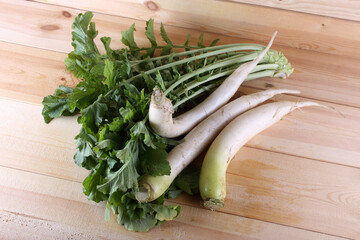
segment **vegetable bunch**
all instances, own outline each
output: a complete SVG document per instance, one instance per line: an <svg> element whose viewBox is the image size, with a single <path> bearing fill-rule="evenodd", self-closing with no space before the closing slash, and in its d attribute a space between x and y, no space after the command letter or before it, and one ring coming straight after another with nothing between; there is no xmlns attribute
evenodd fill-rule
<svg viewBox="0 0 360 240"><path fill-rule="evenodd" d="M175 198L183 191L190 194L198 192L199 170L187 169L177 176L160 196L150 201L138 201L136 194L140 192L139 183L144 176L157 177L170 176L172 169L167 159L170 151L185 140L181 137L162 137L149 125L149 107L154 89L159 89L173 105L175 114L195 107L209 92L213 92L220 84L240 66L257 58L266 46L255 44L239 44L217 45L218 40L214 40L210 46L204 46L202 33L199 38L197 45L190 45L190 34L183 45L176 45L169 38L162 23L160 29L163 45L158 44L155 37L153 19L147 21L145 34L150 43L150 47L139 47L134 40L135 25L121 32L124 48L114 50L110 46L111 40L108 36L100 38L104 48L104 54L100 53L94 41L98 33L92 20L93 15L90 11L77 16L73 22L72 43L74 49L65 60L66 68L81 80L74 89L60 85L53 94L44 98L42 114L46 123L61 116L70 116L80 113L78 119L81 129L75 140L77 151L73 158L76 164L89 170L89 175L83 180L84 194L91 200L97 202L106 201L105 219L110 219L110 210L117 215L118 223L133 231L146 231L163 222L178 217L181 207L177 205L164 205L164 198ZM284 55L274 50L268 50L244 80L250 80L265 76L274 77L287 77L293 70Z"/></svg>

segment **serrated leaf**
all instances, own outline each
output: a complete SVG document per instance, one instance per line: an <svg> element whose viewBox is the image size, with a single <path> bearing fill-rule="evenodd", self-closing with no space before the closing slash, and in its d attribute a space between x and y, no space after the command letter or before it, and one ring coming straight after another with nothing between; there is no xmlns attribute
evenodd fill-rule
<svg viewBox="0 0 360 240"><path fill-rule="evenodd" d="M171 40L169 38L162 23L161 24L160 30L161 34L161 35L163 39L168 45L173 46L173 44Z"/></svg>
<svg viewBox="0 0 360 240"><path fill-rule="evenodd" d="M95 23L91 22L92 16L93 18L93 13L91 12L87 12L83 14L80 13L75 19L72 25L73 30L72 35L72 44L74 48L74 52L79 55L84 53L91 52L98 53L98 50L95 43L94 44L94 39L97 35L98 33L95 28Z"/></svg>
<svg viewBox="0 0 360 240"><path fill-rule="evenodd" d="M112 122L107 126L109 126L109 130L115 132L119 131L124 127L125 123L125 122L122 118L116 117L118 118L114 118Z"/></svg>
<svg viewBox="0 0 360 240"><path fill-rule="evenodd" d="M155 77L156 82L158 86L159 86L162 91L165 91L166 90L164 81L162 77L160 72L158 71L157 70Z"/></svg>
<svg viewBox="0 0 360 240"><path fill-rule="evenodd" d="M167 221L172 220L178 216L180 212L181 208L180 206L176 205L169 206L165 205L161 205L149 204L152 209L157 212L156 213L155 218L160 221Z"/></svg>
<svg viewBox="0 0 360 240"><path fill-rule="evenodd" d="M55 90L55 95L49 95L44 98L42 102L43 107L42 112L43 117L45 122L48 123L53 119L62 116L67 116L71 115L75 112L76 108L75 107L71 107L69 103L68 94L72 94L73 90L70 88L63 86L58 86L60 87Z"/></svg>
<svg viewBox="0 0 360 240"><path fill-rule="evenodd" d="M187 39L184 45L185 46L185 50L190 50L189 46L191 35L189 34L187 34Z"/></svg>
<svg viewBox="0 0 360 240"><path fill-rule="evenodd" d="M124 227L128 230L131 231L142 232L146 232L152 228L156 225L157 221L154 217L148 214L147 214L142 217L143 218L133 220L131 221L127 221L123 222ZM122 224L122 222L119 223Z"/></svg>
<svg viewBox="0 0 360 240"><path fill-rule="evenodd" d="M121 31L121 35L122 35L121 41L124 45L128 46L130 50L137 50L138 48L138 47L134 39L134 31L136 30L135 28L135 24L132 24L130 28L126 31Z"/></svg>
<svg viewBox="0 0 360 240"><path fill-rule="evenodd" d="M99 149L108 149L108 150L112 149L116 149L119 145L117 142L111 139L106 139L102 141L97 143L96 148Z"/></svg>
<svg viewBox="0 0 360 240"><path fill-rule="evenodd" d="M166 151L161 149L156 149L146 148L144 152L140 155L140 159L141 163L142 171L151 175L151 176L155 176L170 175L171 171L171 169L168 161L167 160L167 155L168 155Z"/></svg>
<svg viewBox="0 0 360 240"><path fill-rule="evenodd" d="M74 160L77 165L85 168L89 170L95 167L98 163L97 159L95 158L95 154L92 148L95 144L96 140L96 137L95 137L90 134L86 133L85 129L82 127L79 134L75 137L75 143L78 149L74 156Z"/></svg>
<svg viewBox="0 0 360 240"><path fill-rule="evenodd" d="M182 190L187 193L191 195L192 195L198 192L199 190L199 181L200 169L188 169L190 168L186 169L178 175L174 181L174 185Z"/></svg>
<svg viewBox="0 0 360 240"><path fill-rule="evenodd" d="M210 45L211 46L215 46L218 42L220 39L215 39L215 41L214 39Z"/></svg>
<svg viewBox="0 0 360 240"><path fill-rule="evenodd" d="M146 29L145 34L146 36L150 42L152 46L152 47L156 47L157 45L157 44L154 32L154 21L155 20L151 19L146 22Z"/></svg>
<svg viewBox="0 0 360 240"><path fill-rule="evenodd" d="M119 109L119 112L123 120L123 122L130 122L136 113L137 112L135 108L133 107L129 101L126 102L126 106L125 108L123 107Z"/></svg>
<svg viewBox="0 0 360 240"><path fill-rule="evenodd" d="M50 95L43 99L42 103L44 107L43 106L42 114L45 122L48 123L53 119L62 116L68 109L68 99L66 98L53 97L55 96Z"/></svg>
<svg viewBox="0 0 360 240"><path fill-rule="evenodd" d="M116 82L116 72L115 67L113 62L107 59L105 59L105 63L104 72L103 74L105 78L105 83L109 88L109 89L113 88Z"/></svg>
<svg viewBox="0 0 360 240"><path fill-rule="evenodd" d="M178 197L183 191L180 189L175 189L173 190L167 190L165 198L166 197L168 199L173 199Z"/></svg>
<svg viewBox="0 0 360 240"><path fill-rule="evenodd" d="M168 55L170 54L172 49L172 45L166 45L162 47L162 49L161 56Z"/></svg>
<svg viewBox="0 0 360 240"><path fill-rule="evenodd" d="M133 127L130 130L133 136L142 140L146 146L150 147L155 149L156 147L153 142L151 138L150 131L149 133L148 129L145 124L144 121L140 121L136 123L135 123Z"/></svg>
<svg viewBox="0 0 360 240"><path fill-rule="evenodd" d="M123 164L119 170L115 171L108 171L107 175L102 185L98 186L98 190L104 193L109 194L113 193L119 190L125 192L129 189L138 189L138 180L139 175L137 172L136 167L138 156L138 142L131 140L126 145L124 149L118 151L116 155L120 160Z"/></svg>
<svg viewBox="0 0 360 240"><path fill-rule="evenodd" d="M83 109L87 107L97 100L98 96L102 94L104 90L104 86L99 82L89 81L82 81L74 88L73 92L69 97L70 106L75 107L75 106L80 109Z"/></svg>
<svg viewBox="0 0 360 240"><path fill-rule="evenodd" d="M203 37L204 33L201 33L198 40L198 46L202 48L206 47L203 45Z"/></svg>
<svg viewBox="0 0 360 240"><path fill-rule="evenodd" d="M55 96L59 96L71 94L73 91L73 89L72 88L60 85L56 90L55 88L54 95Z"/></svg>
<svg viewBox="0 0 360 240"><path fill-rule="evenodd" d="M101 161L91 172L85 179L83 182L84 192L85 195L88 196L88 199L93 201L98 202L105 200L106 200L106 195L105 195L101 192L97 190L97 186L102 183L103 176L102 178L102 176L105 168L105 164Z"/></svg>
<svg viewBox="0 0 360 240"><path fill-rule="evenodd" d="M95 102L94 102L89 106L81 111L81 116L80 120L83 125L84 129L89 133L96 133L100 124L103 120L105 115L108 108L106 104L102 102L103 97L101 94Z"/></svg>
<svg viewBox="0 0 360 240"><path fill-rule="evenodd" d="M110 47L111 39L110 37L101 37L100 39L103 44L104 47L107 55L111 58L113 58L113 51Z"/></svg>
<svg viewBox="0 0 360 240"><path fill-rule="evenodd" d="M147 89L151 90L152 89L156 86L156 82L151 76L146 74L143 72L141 73L146 85Z"/></svg>

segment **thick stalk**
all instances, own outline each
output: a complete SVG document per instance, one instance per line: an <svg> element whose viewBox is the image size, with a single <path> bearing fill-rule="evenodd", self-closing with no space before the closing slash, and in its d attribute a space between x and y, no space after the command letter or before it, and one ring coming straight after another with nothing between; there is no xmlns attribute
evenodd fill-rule
<svg viewBox="0 0 360 240"><path fill-rule="evenodd" d="M176 89L175 93L174 94L178 96L180 96L186 92L192 89L216 79L232 74L237 67L235 67L224 71L210 76L210 77L205 80L201 81L194 80L186 84L186 88L182 89ZM250 80L255 79L257 75L253 75L249 78L250 75L256 72L262 71L265 70L274 70L278 68L278 64L262 64L256 66L245 80L246 81ZM274 76L272 75L265 75L268 76ZM260 73L258 76L262 76ZM276 71L272 71L273 73ZM269 73L271 72L266 72Z"/></svg>
<svg viewBox="0 0 360 240"><path fill-rule="evenodd" d="M174 104L174 109L175 109L179 106L190 100L199 95L207 91L210 91L221 84L222 83L213 83L199 89L192 94L188 96L187 96Z"/></svg>
<svg viewBox="0 0 360 240"><path fill-rule="evenodd" d="M234 50L236 51L255 50L261 50L265 48L265 46L257 44L229 44L225 45L221 45L203 48L176 53L170 53L170 54L152 58L149 60L154 61L170 58L185 56L199 53L203 52L212 51L223 49L227 49L235 47L239 47L238 50ZM145 61L149 59L143 59L145 60L140 60L130 61L130 63L140 63ZM223 53L227 53L231 51L227 51Z"/></svg>
<svg viewBox="0 0 360 240"><path fill-rule="evenodd" d="M214 51L209 52L201 54L191 57L182 59L175 62L173 62L154 68L144 72L147 75L155 73L156 71L160 71L166 69L182 64L189 62L198 60L211 56L213 56L229 52L231 52L243 50L247 50L250 49L245 46L234 46L236 47L231 47ZM132 81L140 77L142 77L142 74L137 74L139 75L133 76L134 77L128 79L127 81Z"/></svg>
<svg viewBox="0 0 360 240"><path fill-rule="evenodd" d="M275 71L276 70L264 70L266 71L262 71L249 74L248 77L243 81L248 81L264 77L274 77ZM211 86L211 88L206 88L207 86L204 87L207 89L203 91L199 91L202 89L197 90L194 94L191 95L186 97L180 101L174 104L174 109L187 102L187 101L192 99L198 95L204 92L204 91L211 90L217 86L218 86L222 83L220 82L214 84L210 84ZM194 95L196 96L193 96Z"/></svg>
<svg viewBox="0 0 360 240"><path fill-rule="evenodd" d="M182 76L174 83L169 87L168 87L164 93L166 95L176 88L178 86L187 80L202 73L215 69L232 65L245 62L251 61L258 57L260 53L256 52L254 52L244 56L239 56L231 57L227 59L215 62L215 63L208 65L204 67L188 73Z"/></svg>

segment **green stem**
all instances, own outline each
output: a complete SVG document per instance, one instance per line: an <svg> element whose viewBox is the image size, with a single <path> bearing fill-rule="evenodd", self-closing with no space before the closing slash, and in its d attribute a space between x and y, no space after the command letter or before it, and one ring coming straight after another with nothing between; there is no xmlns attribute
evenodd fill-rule
<svg viewBox="0 0 360 240"><path fill-rule="evenodd" d="M214 69L231 65L243 62L250 61L257 57L259 53L257 52L251 53L247 55L238 57L238 56L227 58L229 59L222 60L206 66L204 67L188 73L182 76L163 93L166 95L174 89L179 85L185 81L195 76L204 72L209 71Z"/></svg>
<svg viewBox="0 0 360 240"><path fill-rule="evenodd" d="M187 84L187 87L183 89L177 89L174 94L178 96L179 96L192 89L206 83L219 78L222 77L227 76L233 73L234 70L238 68L238 65L227 70L213 75L203 81L200 81L194 80ZM251 73L254 73L265 70L275 70L279 67L278 66L277 64L260 64L262 65L257 65L252 71ZM249 80L250 73L249 75L245 81L248 81L259 77L254 77L258 75L256 75L250 79ZM271 71L273 77L273 75L275 71ZM261 73L259 75L261 78Z"/></svg>
<svg viewBox="0 0 360 240"><path fill-rule="evenodd" d="M218 86L219 85L221 84L219 83L213 83L198 90L191 95L189 96L187 96L181 100L175 103L174 107L175 109L179 106L183 104L189 100L193 98L206 91L208 91Z"/></svg>
<svg viewBox="0 0 360 240"><path fill-rule="evenodd" d="M251 80L260 78L265 77L273 77L275 73L275 70L266 70L264 71L256 72L249 74L245 81L249 81Z"/></svg>
<svg viewBox="0 0 360 240"><path fill-rule="evenodd" d="M206 80L200 81L194 80L189 83L186 88L182 89L180 88L176 89L174 93L175 95L179 96L192 89L203 84L219 78L230 75L237 67L236 67L225 71L212 75L208 78Z"/></svg>
<svg viewBox="0 0 360 240"><path fill-rule="evenodd" d="M167 55L156 57L150 59L151 61L155 61L164 59L168 58L179 57L202 52L208 51L212 51L224 49L228 49L234 47L239 47L238 49L233 51L248 50L260 50L264 49L265 46L257 44L228 44L226 45L213 46L211 47L201 48L193 50L176 53L171 53ZM129 61L131 62L129 63L140 63L146 61L146 59L142 60ZM174 45L180 48L182 48L182 47L178 45ZM162 47L157 47L160 48Z"/></svg>
<svg viewBox="0 0 360 240"><path fill-rule="evenodd" d="M248 47L251 45L247 44L246 46L237 46L218 50L202 54L197 55L192 57L182 59L175 62L170 63L154 68L144 72L144 73L148 75L156 72L162 70L185 63L198 60L201 59L211 56L222 54L224 53L237 51L244 50L251 50L252 48ZM138 74L138 75L132 77L127 80L130 82L142 76L142 74ZM257 48L255 46L253 50L260 50Z"/></svg>

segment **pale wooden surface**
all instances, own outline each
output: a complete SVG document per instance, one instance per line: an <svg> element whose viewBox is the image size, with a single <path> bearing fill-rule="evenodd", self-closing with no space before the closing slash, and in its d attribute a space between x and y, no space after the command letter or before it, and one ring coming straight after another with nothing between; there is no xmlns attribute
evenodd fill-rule
<svg viewBox="0 0 360 240"><path fill-rule="evenodd" d="M196 30L237 37L266 42L275 30L279 31L276 42L278 44L306 50L311 50L340 55L353 56L359 58L360 54L360 25L355 21L350 21L300 12L290 11L286 11L279 9L247 4L242 4L235 1L219 0L193 0L189 1L167 0L156 0L152 1L138 0L108 0L109 4L104 4L103 0L79 0L75 1L69 0L35 0L39 2L48 3L82 9L87 9L112 15L123 16L133 19L147 20L151 17L157 22L162 22L168 25L196 29ZM343 4L340 0L336 7L339 9L343 8ZM318 7L317 0L308 0ZM330 3L334 7L334 0ZM326 6L330 6L330 4L322 3ZM355 8L354 11L359 10L359 8Z"/></svg>
<svg viewBox="0 0 360 240"><path fill-rule="evenodd" d="M141 1L38 1L0 1L0 119L0 239L346 239L360 239L360 63L359 56L360 48L359 35L360 23L356 22L278 9L239 3L216 1L209 1L205 8L186 8L190 5L205 5L200 1L155 1L150 3ZM174 42L184 43L186 33L192 33L195 41L201 30L213 32L204 34L207 42L220 37L222 43L266 41L273 29L277 28L280 32L273 48L283 51L296 69L290 79L260 79L247 83L239 91L247 94L264 88L268 82L279 88L283 87L302 90L301 96L280 95L275 100L312 100L336 108L332 110L310 108L293 112L277 124L252 139L236 156L228 170L228 195L225 207L219 212L212 212L199 207L200 199L183 195L170 202L181 204L182 212L176 220L162 225L146 233L129 232L117 225L114 215L109 223L104 221L104 205L90 202L83 196L81 182L88 173L74 164L72 158L75 151L74 138L79 128L75 117L58 119L47 125L43 123L41 112L41 101L44 96L51 93L60 83L73 87L78 81L64 69L63 59L71 48L71 24L75 16L86 9L97 11L94 18L100 35L113 36L113 47L120 47L120 30L127 29L133 22L137 24L137 40L143 45L148 44L143 36L144 20L150 17L166 23L168 32ZM344 6L339 2L339 11L334 0L323 9L331 8L334 15L342 13ZM306 1L312 6L318 6L315 1ZM267 18L254 20L255 15ZM151 10L153 2L159 9ZM245 10L246 14L233 14ZM326 23L325 27L318 27L322 22ZM216 8L223 10L215 13ZM306 22L303 28L298 27Z"/></svg>
<svg viewBox="0 0 360 240"><path fill-rule="evenodd" d="M313 14L326 16L339 18L343 19L359 21L360 19L360 1L354 0L318 0L314 1L308 0L224 0L226 1L242 3L246 3L255 5L259 5L268 7L277 8Z"/></svg>

